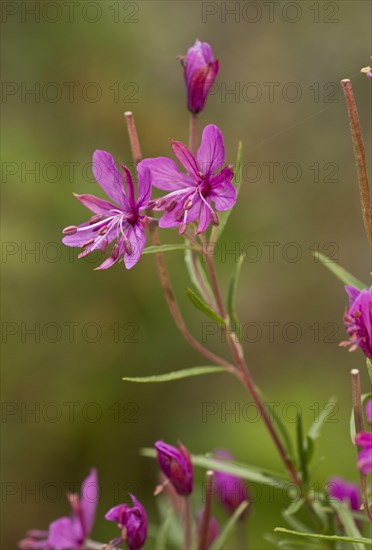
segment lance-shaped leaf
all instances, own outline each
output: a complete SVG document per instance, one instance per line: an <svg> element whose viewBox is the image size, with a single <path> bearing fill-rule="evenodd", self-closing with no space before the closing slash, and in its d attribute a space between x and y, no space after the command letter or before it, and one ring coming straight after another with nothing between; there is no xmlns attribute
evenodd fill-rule
<svg viewBox="0 0 372 550"><path fill-rule="evenodd" d="M309 479L307 466L308 462L308 451L307 442L304 440L303 433L302 416L300 413L297 418L296 432L297 438L298 462L302 476L302 479L305 484L307 484Z"/></svg>
<svg viewBox="0 0 372 550"><path fill-rule="evenodd" d="M230 320L230 327L237 332L238 337L241 338L241 327L239 319L236 310L236 294L239 277L243 260L243 256L240 256L235 269L230 280L228 291L228 298L227 300L228 312Z"/></svg>
<svg viewBox="0 0 372 550"><path fill-rule="evenodd" d="M162 245L150 246L144 249L142 253L143 254L148 254L161 253L168 252L176 250L186 250L188 249L192 251L193 247L185 245L177 244L164 244Z"/></svg>
<svg viewBox="0 0 372 550"><path fill-rule="evenodd" d="M317 251L313 251L314 257L332 272L339 279L345 284L352 286L360 290L367 288L367 286L351 274L345 269L329 258L321 253Z"/></svg>
<svg viewBox="0 0 372 550"><path fill-rule="evenodd" d="M193 250L192 251L189 246L185 251L184 260L185 258L185 264L189 274L191 281L194 285L204 300L210 304L213 303L212 297L213 293L204 269L201 263L199 255Z"/></svg>
<svg viewBox="0 0 372 550"><path fill-rule="evenodd" d="M351 511L347 503L343 502L334 502L330 504L334 510L336 510L338 518L341 522L344 528L345 534L350 537L356 538L360 538L361 534L359 530L351 513ZM364 546L357 543L352 543L351 546L354 550L363 550Z"/></svg>
<svg viewBox="0 0 372 550"><path fill-rule="evenodd" d="M187 288L186 291L188 297L193 305L202 312L215 322L221 326L225 326L225 321L207 304L203 301L201 297L196 294L191 288Z"/></svg>
<svg viewBox="0 0 372 550"><path fill-rule="evenodd" d="M239 519L242 515L248 506L248 501L242 502L229 519L221 532L210 548L210 550L221 550L223 547L228 537L233 531Z"/></svg>
<svg viewBox="0 0 372 550"><path fill-rule="evenodd" d="M158 383L169 382L195 376L198 376L206 374L210 374L218 372L227 372L225 368L220 366L201 366L199 367L194 367L187 369L183 369L176 371L168 373L157 375L153 375L145 377L125 377L121 379L127 382L142 383Z"/></svg>
<svg viewBox="0 0 372 550"><path fill-rule="evenodd" d="M239 141L238 146L237 158L235 167L234 176L232 181L236 188L237 192L237 196L238 196L241 184L242 178L242 153L243 147L241 141ZM215 240L217 241L220 237L222 233L230 215L231 210L227 210L219 213L219 225L216 231L216 236Z"/></svg>
<svg viewBox="0 0 372 550"><path fill-rule="evenodd" d="M280 489L288 489L289 479L284 478L281 474L264 469L260 469L253 466L229 461L222 461L219 459L208 456L200 455L191 455L192 464L203 468L232 474L243 479L274 487ZM156 458L157 456L155 450L150 448L141 449L141 455L151 458Z"/></svg>
<svg viewBox="0 0 372 550"><path fill-rule="evenodd" d="M273 530L278 533L283 533L301 537L305 537L314 539L318 539L326 541L337 542L337 541L344 542L352 542L364 544L368 545L369 549L372 543L372 539L361 537L349 537L334 535L326 535L311 533L306 533L290 530L283 528L278 527Z"/></svg>

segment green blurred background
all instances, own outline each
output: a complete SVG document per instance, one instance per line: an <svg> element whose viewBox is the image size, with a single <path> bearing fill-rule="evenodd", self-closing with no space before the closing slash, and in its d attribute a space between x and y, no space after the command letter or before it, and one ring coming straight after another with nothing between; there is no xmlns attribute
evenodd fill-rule
<svg viewBox="0 0 372 550"><path fill-rule="evenodd" d="M239 411L251 400L234 380L222 375L157 386L125 385L121 376L158 373L206 363L187 345L173 324L159 285L153 256L147 256L129 273L120 265L103 273L92 271L98 259L77 260L77 254L59 244L62 227L86 221L88 213L72 198L72 192L103 194L92 178L89 164L95 148L108 150L123 162L132 162L122 112L134 110L144 156L170 155L168 138L186 140L188 124L182 71L176 60L198 38L210 43L221 66L214 94L209 99L200 124L215 123L224 131L228 163L235 162L238 139L244 143L245 175L239 200L224 236L223 245L228 249L252 242L262 256L255 259L253 247L243 267L237 308L243 323L256 323L263 332L256 342L244 341L248 362L259 385L284 415L287 403L300 403L306 427L312 422L315 410L335 394L340 399L334 422L326 425L313 464L324 456L317 473L321 486L334 473L356 481L355 453L348 436L350 404L349 370L360 366L367 386L362 353L349 354L337 345L344 337L342 317L347 300L341 283L312 258L311 248L330 254L360 279L367 280L369 269L368 249L362 223L347 115L339 84L340 78L352 78L368 152L370 148L370 82L358 70L369 62L371 3L364 1L311 2L152 2L3 2L3 147L3 284L2 549L13 549L28 528L45 528L51 520L67 513L66 483L78 485L93 464L98 468L102 492L93 538L108 542L116 530L102 518L109 507L126 499L130 490L148 507L152 524L158 521L153 491L157 474L156 463L139 455L139 449L161 438L173 444L179 439L195 454L225 446L241 461L278 470L282 467L262 424L247 421ZM279 513L284 500L277 492L274 499L263 492L252 506L248 529L250 548L270 548L263 535L284 522ZM203 319L185 299L185 287L189 285L180 251L166 257L181 306L192 332L201 339ZM224 286L234 266L234 255L218 254L217 261ZM284 335L288 323L295 323L302 333L294 343ZM213 349L228 353L218 335L208 340ZM203 419L203 406L212 401L217 412ZM175 231L162 232L162 242L179 241ZM269 338L269 322L279 323L273 340ZM299 178L287 163L296 163L302 172ZM255 328L251 325L246 340L255 340ZM277 243L273 257L268 256L269 243ZM41 87L36 96L25 92L36 85ZM289 261L296 250L287 243L295 243L299 261ZM39 20L28 12L38 4ZM224 414L224 410L236 408L238 416ZM272 182L268 163L276 163ZM223 522L224 513L216 507L216 513ZM295 424L285 420L293 435Z"/></svg>

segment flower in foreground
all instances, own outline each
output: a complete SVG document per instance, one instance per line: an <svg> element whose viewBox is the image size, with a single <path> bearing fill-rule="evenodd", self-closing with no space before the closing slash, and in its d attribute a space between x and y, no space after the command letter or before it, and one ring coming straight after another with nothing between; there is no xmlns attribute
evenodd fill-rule
<svg viewBox="0 0 372 550"><path fill-rule="evenodd" d="M216 470L215 473L214 479L216 486L216 491L220 501L227 510L232 514L239 506L243 502L250 499L247 490L242 479L232 474ZM235 459L227 450L216 450L213 454L223 461L231 461Z"/></svg>
<svg viewBox="0 0 372 550"><path fill-rule="evenodd" d="M214 225L218 225L218 217L210 203L214 203L215 209L219 211L230 210L236 202L236 187L232 184L233 172L232 166L226 166L222 168L225 158L224 140L221 131L214 125L209 125L204 128L200 147L196 159L189 149L181 142L172 141L172 147L174 154L186 170L187 174L180 172L175 162L165 157L145 159L141 164L150 170L152 185L162 190L170 191L166 196L152 202L152 206L158 210L165 210L165 214L159 219L159 226L165 228L179 226L179 233L183 234L186 229L186 224L198 220L197 233L205 232L211 221Z"/></svg>
<svg viewBox="0 0 372 550"><path fill-rule="evenodd" d="M148 218L139 213L146 208L151 196L151 186L149 173L145 167L137 166L138 184L138 199L135 199L132 175L126 166L120 165L124 174L121 175L111 154L104 151L96 150L93 156L93 173L95 178L112 202L87 194L74 196L94 214L89 221L78 226L68 226L63 231L64 235L63 242L66 246L79 247L84 249L79 258L84 257L96 250L100 250L104 254L111 242L116 241L109 256L97 269L105 269L110 267L123 257L127 269L132 268L139 260L146 242L145 229L148 223Z"/></svg>
<svg viewBox="0 0 372 550"><path fill-rule="evenodd" d="M48 531L32 530L27 533L27 537L19 542L19 547L23 550L81 550L84 546L85 542L93 527L98 499L98 479L96 470L93 468L90 472L87 478L83 481L81 489L81 495L73 494L68 495L72 513L70 517L62 517L52 522L49 526Z"/></svg>
<svg viewBox="0 0 372 550"><path fill-rule="evenodd" d="M343 478L335 476L330 479L327 485L327 490L330 497L335 499L339 501L346 501L349 505L352 511L360 511L361 501L360 490L357 484L350 483L346 482Z"/></svg>
<svg viewBox="0 0 372 550"><path fill-rule="evenodd" d="M188 108L191 112L196 114L203 110L209 92L215 80L218 73L219 67L218 61L214 59L213 53L210 45L197 39L194 45L188 49L186 57L182 59L184 70L184 74L187 91L187 98Z"/></svg>
<svg viewBox="0 0 372 550"><path fill-rule="evenodd" d="M359 290L351 286L345 286L345 289L349 296L349 306L344 316L344 323L349 336L349 340L340 343L341 346L350 346L349 351L355 351L359 346L367 358L372 358L372 286L368 289Z"/></svg>
<svg viewBox="0 0 372 550"><path fill-rule="evenodd" d="M179 495L188 495L192 492L193 486L193 469L190 456L187 450L183 445L179 444L178 449L162 441L156 441L155 445L159 465L162 471L173 485Z"/></svg>
<svg viewBox="0 0 372 550"><path fill-rule="evenodd" d="M133 503L133 508L126 504L120 504L110 509L105 516L105 520L116 522L121 532L121 536L110 543L110 547L120 547L124 541L129 549L130 550L139 550L145 543L147 536L147 515L145 510L139 501L132 495L130 495Z"/></svg>
<svg viewBox="0 0 372 550"><path fill-rule="evenodd" d="M208 533L207 544L207 548L209 548L217 538L220 532L219 524L216 518L212 516L209 522ZM200 531L202 524L202 520L204 511L202 509L196 512L196 523L198 534L199 532L198 538L200 538Z"/></svg>
<svg viewBox="0 0 372 550"><path fill-rule="evenodd" d="M358 454L358 458L357 465L359 470L364 474L368 474L372 472L372 432L362 432L356 434L355 442L361 449Z"/></svg>

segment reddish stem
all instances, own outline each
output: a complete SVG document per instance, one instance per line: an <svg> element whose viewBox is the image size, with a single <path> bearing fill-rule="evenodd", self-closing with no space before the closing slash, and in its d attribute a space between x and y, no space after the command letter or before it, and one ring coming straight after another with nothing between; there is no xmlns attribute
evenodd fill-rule
<svg viewBox="0 0 372 550"><path fill-rule="evenodd" d="M126 122L129 136L133 159L136 164L142 160L142 155L138 136L135 123L134 117L132 112L128 111L124 113L124 115Z"/></svg>
<svg viewBox="0 0 372 550"><path fill-rule="evenodd" d="M205 484L205 503L202 516L201 523L199 531L199 539L198 550L208 550L208 541L209 535L210 523L212 512L212 504L213 488L214 472L210 470L206 471Z"/></svg>
<svg viewBox="0 0 372 550"><path fill-rule="evenodd" d="M361 129L358 113L350 79L345 79L341 81L347 105L355 158L358 177L360 198L363 220L365 229L370 245L372 245L372 214L366 161L364 144Z"/></svg>

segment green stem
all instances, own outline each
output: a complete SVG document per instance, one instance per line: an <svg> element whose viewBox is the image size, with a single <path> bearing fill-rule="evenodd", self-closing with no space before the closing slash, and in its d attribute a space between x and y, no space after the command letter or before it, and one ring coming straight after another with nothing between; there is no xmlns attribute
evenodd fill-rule
<svg viewBox="0 0 372 550"><path fill-rule="evenodd" d="M197 145L198 123L198 115L193 113L190 114L189 129L189 148L193 155L196 155L197 149Z"/></svg>

